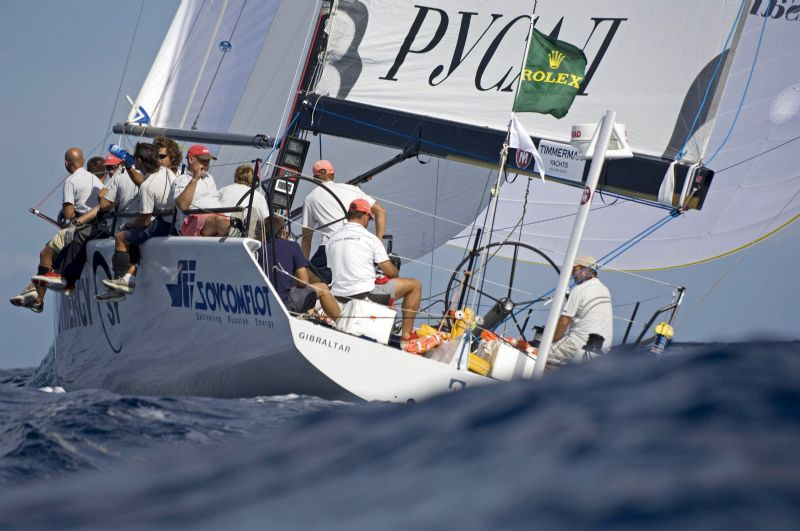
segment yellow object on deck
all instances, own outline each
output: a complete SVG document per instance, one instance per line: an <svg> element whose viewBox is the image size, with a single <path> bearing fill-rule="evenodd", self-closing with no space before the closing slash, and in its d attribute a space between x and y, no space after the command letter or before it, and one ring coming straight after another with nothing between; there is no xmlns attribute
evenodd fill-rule
<svg viewBox="0 0 800 531"><path fill-rule="evenodd" d="M662 335L671 340L674 335L674 330L672 326L666 322L660 322L655 328L655 334Z"/></svg>
<svg viewBox="0 0 800 531"><path fill-rule="evenodd" d="M470 353L469 358L469 364L468 366L469 370L483 376L487 376L490 372L491 366L490 362L474 353Z"/></svg>

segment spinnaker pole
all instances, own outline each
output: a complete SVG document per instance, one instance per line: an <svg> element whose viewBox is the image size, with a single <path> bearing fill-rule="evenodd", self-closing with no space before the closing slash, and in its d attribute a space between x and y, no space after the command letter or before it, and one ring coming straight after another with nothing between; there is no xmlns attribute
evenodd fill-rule
<svg viewBox="0 0 800 531"><path fill-rule="evenodd" d="M566 293L571 277L572 267L581 242L585 226L591 206L591 201L604 165L609 142L613 131L617 112L608 110L604 115L601 121L597 135L591 164L583 194L573 227L565 256L561 268L559 278L539 347L539 353L532 372L533 377L539 378L543 374ZM524 374L526 378L531 374Z"/></svg>

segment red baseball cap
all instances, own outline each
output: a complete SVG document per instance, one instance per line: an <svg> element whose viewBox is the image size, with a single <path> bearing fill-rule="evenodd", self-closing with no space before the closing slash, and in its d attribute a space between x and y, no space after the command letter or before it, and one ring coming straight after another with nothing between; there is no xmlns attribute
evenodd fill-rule
<svg viewBox="0 0 800 531"><path fill-rule="evenodd" d="M371 208L367 200L363 199L355 199L350 203L349 208L349 212L359 212L368 214L372 219Z"/></svg>
<svg viewBox="0 0 800 531"><path fill-rule="evenodd" d="M109 154L105 157L103 165L106 166L115 166L122 163L122 159L119 158L112 154Z"/></svg>
<svg viewBox="0 0 800 531"><path fill-rule="evenodd" d="M335 172L333 167L330 161L326 160L319 160L314 163L313 168L313 175L316 176L324 172L327 175L334 174Z"/></svg>
<svg viewBox="0 0 800 531"><path fill-rule="evenodd" d="M213 156L207 147L203 145L197 144L190 147L187 152L187 157L196 157L201 159L212 160L210 159L217 160L216 156Z"/></svg>

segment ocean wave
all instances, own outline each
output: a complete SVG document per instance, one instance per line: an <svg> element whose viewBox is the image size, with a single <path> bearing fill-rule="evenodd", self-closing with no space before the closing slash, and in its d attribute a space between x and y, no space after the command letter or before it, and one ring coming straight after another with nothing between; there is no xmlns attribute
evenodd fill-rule
<svg viewBox="0 0 800 531"><path fill-rule="evenodd" d="M227 437L224 431L209 444L168 446L161 455L67 476L56 484L34 480L0 498L0 528L72 527L173 529L179 527L217 529L308 528L349 529L466 528L651 528L660 529L794 528L800 519L800 393L800 343L722 345L693 349L656 361L640 353L620 352L589 364L567 368L540 381L524 381L467 390L414 405L370 405L350 407L311 401L310 412L294 397L217 401L109 397L111 404L126 410L131 425L161 433L163 423L170 424L177 443L188 440L186 434L210 409L230 432L247 431L250 437ZM297 405L287 416L269 419L256 429L251 423L261 422L287 404ZM85 405L75 405L76 430L84 430ZM131 412L160 410L166 418ZM117 442L139 437L126 431ZM54 406L62 396L40 400ZM104 448L115 447L103 436Z"/></svg>

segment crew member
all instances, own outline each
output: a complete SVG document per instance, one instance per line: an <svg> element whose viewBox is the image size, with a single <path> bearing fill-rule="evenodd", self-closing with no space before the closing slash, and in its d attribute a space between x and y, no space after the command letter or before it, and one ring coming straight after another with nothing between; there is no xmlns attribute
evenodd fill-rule
<svg viewBox="0 0 800 531"><path fill-rule="evenodd" d="M136 147L134 158L137 171L133 172L130 168L125 167L132 175L139 173L145 177L139 189L139 215L131 221L125 224L121 230L115 234L115 250L112 260L114 278L102 281L108 289L125 295L133 293L135 288L134 277L130 272L131 260L131 251L134 246L139 247L150 238L168 236L173 225L160 216L173 207L172 185L175 177L170 168L160 165L156 148L151 144L139 143ZM95 298L106 301L112 294L100 294Z"/></svg>
<svg viewBox="0 0 800 531"><path fill-rule="evenodd" d="M217 187L214 178L208 171L211 160L216 160L207 147L198 144L190 147L187 152L187 171L177 177L174 183L173 193L175 198L175 203L179 211L178 218L180 225L180 234L186 236L232 236L230 218L222 214L209 212L185 215L185 211L218 208L222 207Z"/></svg>
<svg viewBox="0 0 800 531"><path fill-rule="evenodd" d="M80 148L72 147L66 151L64 158L64 166L70 174L64 182L61 217L70 223L77 217L87 213L90 209L97 205L98 193L102 187L102 183L95 175L84 169L84 156ZM53 259L68 244L73 232L68 228L60 229L56 234L45 246L40 253L40 261L36 277L60 276L52 271ZM47 284L32 281L28 286L10 300L12 305L29 308L36 313L42 313ZM65 283L59 286L65 287Z"/></svg>
<svg viewBox="0 0 800 531"><path fill-rule="evenodd" d="M607 352L611 347L613 331L613 320L612 303L609 290L597 277L597 266L593 257L587 256L579 256L575 260L572 270L572 277L576 285L572 290L559 318L548 358L548 364L559 365L567 363L575 359L581 359L590 334L597 334L603 337L602 351Z"/></svg>
<svg viewBox="0 0 800 531"><path fill-rule="evenodd" d="M329 237L326 248L327 256L332 272L332 280L331 291L335 297L343 299L368 299L385 305L392 299L403 299L402 314L401 344L409 339L421 299L421 282L416 279L398 277L398 269L390 259L381 241L366 229L373 214L370 205L366 199L356 199L349 204L346 223ZM389 280L384 283L376 283L375 264Z"/></svg>
<svg viewBox="0 0 800 531"><path fill-rule="evenodd" d="M371 216L375 219L375 234L380 242L385 233L386 223L385 209L376 201L365 193L357 186L334 182L335 172L331 163L327 160L317 160L313 166L313 176L322 183L306 196L303 207L303 226L301 243L303 252L306 257L310 256L313 232L319 232L323 240L310 261L314 281L316 276L327 284L331 283L332 278L326 255L326 244L330 235L343 226L345 215L341 206L347 207L354 199L363 199L369 204Z"/></svg>
<svg viewBox="0 0 800 531"><path fill-rule="evenodd" d="M270 237L262 247L266 248L268 257L266 274L271 281L274 277L276 281L275 288L289 311L296 314L304 313L314 307L318 298L325 314L334 321L338 319L340 312L338 304L332 295L327 285L321 282L309 283L308 261L303 255L299 245L295 242L287 240L286 224L282 218L274 217L268 224ZM273 236L275 239L274 244L277 261L273 257Z"/></svg>
<svg viewBox="0 0 800 531"><path fill-rule="evenodd" d="M224 207L234 207L241 206L246 208L250 203L249 195L251 190L254 174L253 168L248 164L238 166L235 171L233 184L224 187L219 190L220 203ZM258 228L268 216L268 207L265 196L258 190L255 190L252 200L252 207L253 213L250 217L250 235L255 237ZM247 220L246 213L241 217Z"/></svg>

